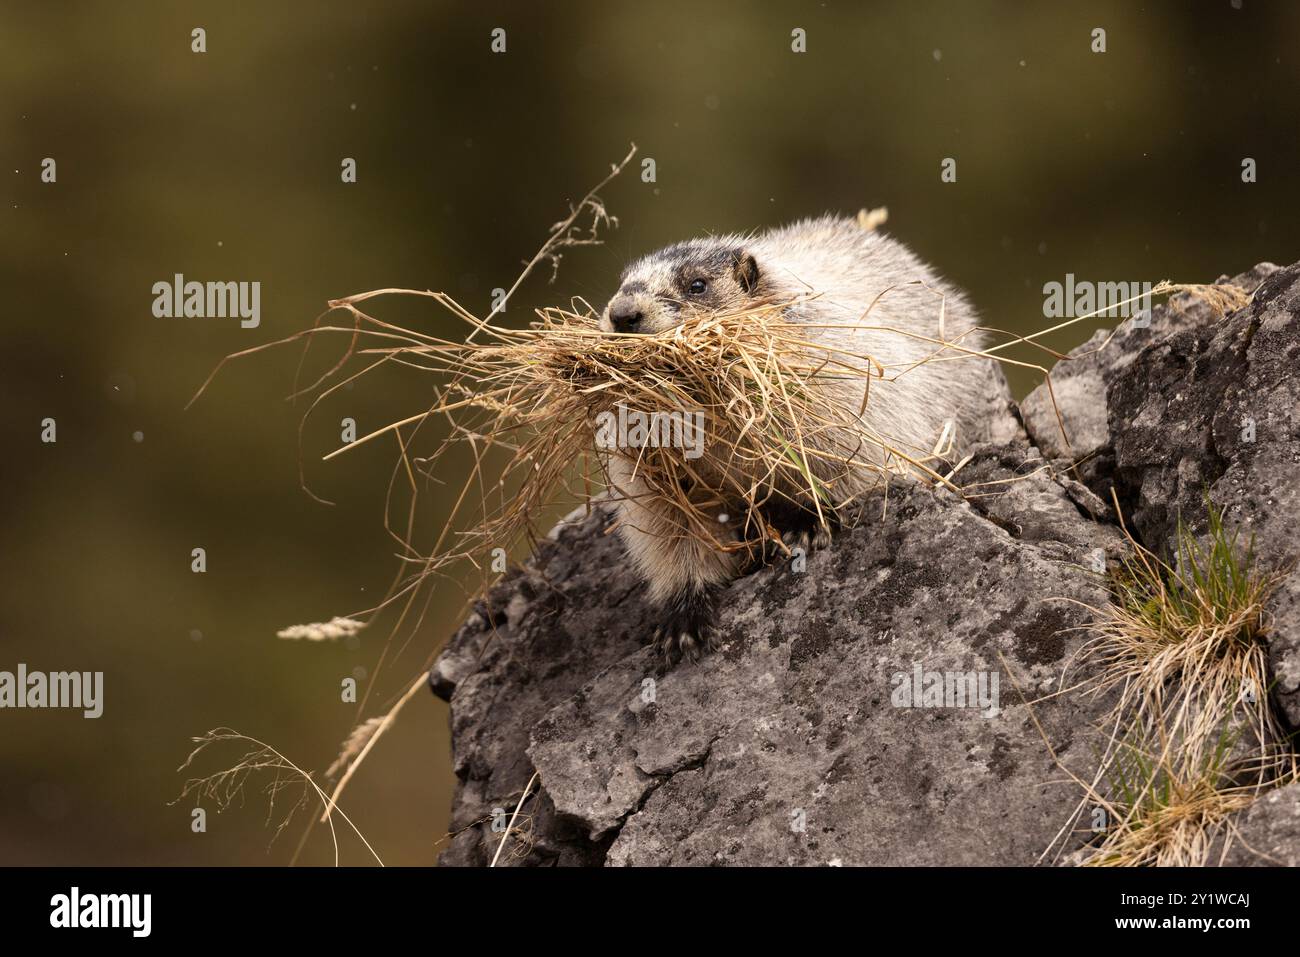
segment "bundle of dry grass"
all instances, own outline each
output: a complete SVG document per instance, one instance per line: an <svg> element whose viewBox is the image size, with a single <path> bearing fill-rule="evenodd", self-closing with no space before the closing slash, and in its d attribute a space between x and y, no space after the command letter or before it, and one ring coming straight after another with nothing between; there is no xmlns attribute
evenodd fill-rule
<svg viewBox="0 0 1300 957"><path fill-rule="evenodd" d="M446 296L416 292L436 298L482 335L459 342L413 338L411 342L364 351L446 375L435 404L417 419L443 415L451 425L446 441L420 464L427 471L457 442L476 446L476 463L493 452L505 453L485 483L480 467L470 479L480 492L476 502L463 495L458 505L478 511L432 559L431 569L536 535L536 517L564 498L585 502L605 483L600 433L605 426L632 421L629 450L641 480L680 514L687 532L721 549L758 549L776 537L762 517L770 505L785 503L815 508L823 519L840 518L862 498L861 474L909 474L926 481L950 483L932 467L948 437L939 435L932 456L911 454L864 430L859 418L863 410L845 410L829 400L822 387L841 377L877 382L894 374L871 357L810 342L808 326L785 319L787 303L763 303L743 311L689 315L677 328L655 335L617 335L599 331L594 312L544 308L528 330L510 330L480 323ZM715 536L718 508L742 506L740 541L721 542ZM334 305L351 310L359 323L383 325L346 299ZM851 473L859 477L852 495L837 487ZM412 423L409 419L360 440ZM682 454L693 437L697 447Z"/></svg>

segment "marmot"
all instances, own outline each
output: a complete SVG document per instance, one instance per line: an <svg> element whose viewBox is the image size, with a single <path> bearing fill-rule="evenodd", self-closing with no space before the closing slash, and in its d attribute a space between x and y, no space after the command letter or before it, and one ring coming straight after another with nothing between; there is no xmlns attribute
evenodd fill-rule
<svg viewBox="0 0 1300 957"><path fill-rule="evenodd" d="M747 236L726 235L680 242L636 260L623 272L619 288L601 314L600 329L613 334L652 334L676 327L691 310L739 312L758 300L786 303L785 319L810 325L806 339L871 356L898 378L872 378L864 409L868 376L837 374L819 387L826 400L847 409L838 443L859 460L883 461L888 456L879 440L918 458L931 455L945 435L958 455L978 432L981 401L988 391L989 359L961 354L985 347L973 309L960 291L945 283L902 244L849 218L830 215ZM659 614L654 640L667 665L712 647L716 594L743 570L743 558L684 535L682 518L650 495L635 473L635 452L611 455L606 467L619 518L619 532ZM831 531L810 509L786 509L770 523L807 548L825 545ZM879 484L882 473L863 469L861 475L841 475L831 493L841 502ZM914 365L937 353L961 359ZM960 343L960 349L938 345L942 312L944 342Z"/></svg>

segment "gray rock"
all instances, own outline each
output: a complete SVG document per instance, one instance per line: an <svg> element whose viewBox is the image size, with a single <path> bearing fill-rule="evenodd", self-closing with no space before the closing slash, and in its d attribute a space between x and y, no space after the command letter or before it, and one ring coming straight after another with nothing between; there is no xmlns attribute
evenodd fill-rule
<svg viewBox="0 0 1300 957"><path fill-rule="evenodd" d="M1247 306L1221 317L1194 297L1176 297L1158 310L1145 344L1134 333L1115 338L1119 351L1061 365L1053 374L1054 383L1072 376L1090 384L1066 407L1067 421L1087 421L1088 450L1104 466L1084 475L1099 493L1114 486L1131 527L1145 546L1166 556L1175 548L1179 521L1203 540L1210 501L1252 547L1258 567L1281 578L1266 608L1269 630L1266 634L1276 709L1291 730L1300 727L1300 504L1300 375L1300 263L1284 269L1264 263L1230 281L1254 293ZM1296 828L1296 785L1265 795L1235 822L1243 841L1232 845L1225 863L1239 864L1271 859L1294 863L1300 858L1300 828ZM1024 414L1028 430L1046 453L1051 444L1042 427L1042 390L1027 400ZM1097 415L1082 408L1105 409L1105 430L1097 430Z"/></svg>
<svg viewBox="0 0 1300 957"><path fill-rule="evenodd" d="M1080 463L1081 473L1103 485L1112 467L1112 436L1117 434L1110 418L1108 391L1112 383L1131 379L1130 364L1143 350L1176 332L1205 326L1213 322L1216 315L1204 302L1185 293L1152 308L1149 324L1142 327L1129 319L1113 330L1099 329L1090 339L1068 353L1069 358L1051 370L1050 381L1035 388L1019 407L1030 438L1048 459L1063 459ZM1252 291L1262 279L1278 268L1270 264L1261 264L1247 273L1225 280Z"/></svg>
<svg viewBox="0 0 1300 957"><path fill-rule="evenodd" d="M1237 814L1232 824L1232 833L1211 852L1211 860L1224 866L1300 866L1300 782L1262 794L1246 811Z"/></svg>
<svg viewBox="0 0 1300 957"><path fill-rule="evenodd" d="M1267 608L1272 630L1268 639L1277 700L1291 726L1300 726L1300 577L1295 568L1300 554L1300 375L1300 266L1280 269L1263 265L1238 281L1256 290L1249 305L1222 319L1201 318L1148 345L1108 387L1107 398L1114 453L1114 479L1133 525L1146 546L1165 553L1173 546L1180 518L1193 533L1204 533L1207 519L1206 497L1223 514L1225 523L1241 532L1243 545L1252 539L1258 565L1284 577Z"/></svg>
<svg viewBox="0 0 1300 957"><path fill-rule="evenodd" d="M1103 369L1109 369L1108 360L1123 360L1137 334L1127 335L1122 327L1112 339L1109 330L1100 330L1081 346L1069 353L1070 359L1051 370L1050 381L1037 386L1020 405L1026 429L1036 445L1047 458L1081 461L1095 454L1109 444Z"/></svg>
<svg viewBox="0 0 1300 957"><path fill-rule="evenodd" d="M719 653L659 676L638 640L651 628L637 585L619 559L616 539L602 535L602 514L561 532L526 568L493 591L490 607L505 610L525 588L531 597L518 619L483 609L460 631L434 670L436 688L451 699L457 773L462 777L453 826L463 828L500 806L510 810L535 767L554 811L539 813L532 862L687 863L1033 863L1052 842L1078 800L1042 738L1086 775L1094 752L1084 741L1106 702L1072 696L1045 697L1030 710L1022 700L1052 694L1080 640L1088 606L1106 601L1094 556L1121 547L1116 530L1087 520L1030 447L1019 445L987 451L969 465L963 480L993 483L974 507L952 495L899 484L890 491L888 512L845 534L832 548L810 555L805 572L771 566L734 583L724 596ZM980 672L997 677L999 708L896 708L892 695L919 663L923 671ZM480 824L455 839L442 863L483 863L500 837ZM544 578L557 589L545 598L535 582Z"/></svg>
<svg viewBox="0 0 1300 957"><path fill-rule="evenodd" d="M535 770L526 753L529 729L559 701L577 693L588 678L640 649L640 616L626 613L639 602L637 582L620 567L623 553L616 537L603 534L610 517L599 505L586 516L556 532L522 568L513 569L476 608L435 663L429 679L434 692L452 703L452 753L458 784L450 827L455 836L440 858L448 864L487 864L501 836L490 828L495 809L512 812ZM533 833L538 843L526 863L591 863L604 857L602 848L585 840L568 841L569 822L556 822L548 807L527 809L535 813Z"/></svg>
<svg viewBox="0 0 1300 957"><path fill-rule="evenodd" d="M1122 327L1103 351L1096 351L1108 334L1100 332L1051 372L1057 400L1075 456L1092 456L1079 473L1102 500L1116 487L1132 527L1146 547L1166 555L1174 545L1180 518L1193 533L1204 533L1207 519L1206 496L1223 514L1227 523L1242 532L1243 545L1252 538L1260 566L1284 576L1268 607L1273 632L1268 639L1277 702L1291 726L1300 726L1300 579L1295 569L1300 552L1300 376L1300 263L1284 269L1265 263L1228 281L1254 293L1249 305L1222 318L1195 296L1183 294L1156 308L1149 328ZM1069 459L1044 385L1022 402L1022 414L1031 438L1048 458Z"/></svg>
<svg viewBox="0 0 1300 957"><path fill-rule="evenodd" d="M983 393L980 400L976 417L981 426L974 434L965 436L964 440L972 444L1002 445L1029 441L1018 407L1012 398L1001 363L990 359L971 358L963 361L978 362L983 380Z"/></svg>

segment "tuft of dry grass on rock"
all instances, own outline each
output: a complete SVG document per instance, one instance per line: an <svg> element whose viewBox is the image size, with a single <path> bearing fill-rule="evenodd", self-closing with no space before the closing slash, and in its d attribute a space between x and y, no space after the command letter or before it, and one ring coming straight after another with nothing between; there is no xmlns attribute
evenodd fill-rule
<svg viewBox="0 0 1300 957"><path fill-rule="evenodd" d="M1221 723L1228 715L1242 718L1244 729L1262 749L1282 736L1268 704L1267 655L1261 636L1265 630L1264 605L1280 579L1255 568L1252 546L1227 530L1218 511L1210 505L1208 538L1204 545L1180 522L1176 535L1177 551L1168 563L1137 544L1112 581L1112 603L1104 612L1094 640L1084 654L1100 668L1098 692L1121 688L1119 707L1146 716L1168 715L1168 726L1200 755L1213 746Z"/></svg>
<svg viewBox="0 0 1300 957"><path fill-rule="evenodd" d="M1094 782L1082 782L1086 794L1079 810L1104 811L1104 825L1088 864L1096 866L1198 866L1207 863L1212 848L1232 839L1231 815L1251 804L1262 790L1291 782L1297 775L1296 757L1284 727L1272 712L1266 648L1264 606L1280 578L1256 567L1251 546L1225 527L1220 512L1208 503L1208 532L1199 538L1179 523L1175 553L1164 561L1128 536L1132 551L1111 579L1111 601L1105 608L1091 608L1096 624L1078 659L1095 670L1088 692L1116 698L1106 724L1113 726Z"/></svg>
<svg viewBox="0 0 1300 957"><path fill-rule="evenodd" d="M1099 847L1084 863L1098 867L1170 866L1202 866L1209 862L1214 849L1230 831L1231 816L1251 805L1259 794L1259 784L1238 784L1232 772L1242 773L1252 761L1233 761L1229 755L1233 746L1232 734L1224 727L1212 751L1183 750L1169 740L1166 729L1160 729L1153 744L1135 732L1116 744L1109 757L1106 772L1107 795L1102 805L1109 820Z"/></svg>

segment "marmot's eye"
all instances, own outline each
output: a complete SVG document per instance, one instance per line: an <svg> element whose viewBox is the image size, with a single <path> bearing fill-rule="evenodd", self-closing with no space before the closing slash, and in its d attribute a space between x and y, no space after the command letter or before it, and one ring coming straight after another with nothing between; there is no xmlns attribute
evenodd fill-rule
<svg viewBox="0 0 1300 957"><path fill-rule="evenodd" d="M690 284L688 288L688 293L691 295L702 295L707 286L707 281L703 279L695 279Z"/></svg>

